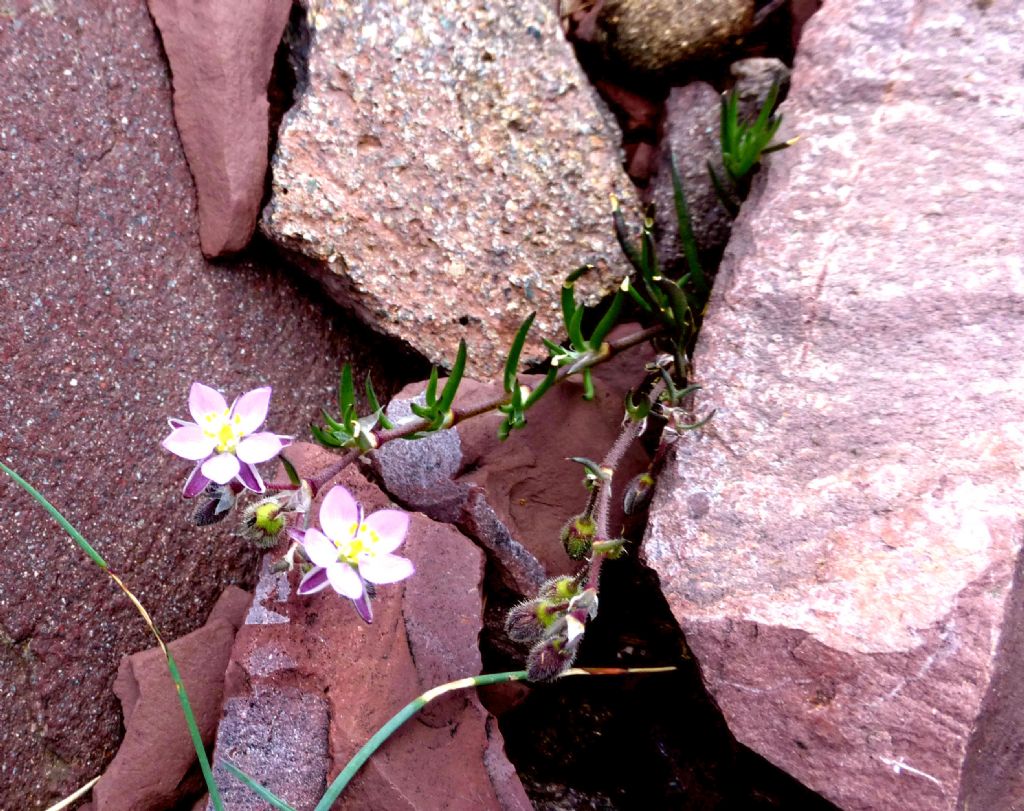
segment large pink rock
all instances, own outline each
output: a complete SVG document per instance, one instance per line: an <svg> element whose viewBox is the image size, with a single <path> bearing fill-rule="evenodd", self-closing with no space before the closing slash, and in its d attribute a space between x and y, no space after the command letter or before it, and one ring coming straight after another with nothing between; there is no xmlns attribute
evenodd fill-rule
<svg viewBox="0 0 1024 811"><path fill-rule="evenodd" d="M305 598L294 594L295 577L263 571L252 609L237 637L228 674L225 706L216 748L218 782L224 789L225 807L234 811L267 807L225 772L220 762L229 759L298 808L312 808L335 775L380 726L409 701L436 685L482 672L477 638L481 629L483 554L459 531L414 513L406 541L398 552L414 561L417 573L402 583L378 586L372 625L362 623L349 601L329 589ZM433 702L391 737L349 785L338 806L347 809L495 809L527 811L531 806L505 755L500 731L472 692L462 691ZM387 498L350 466L339 478L369 512L389 505ZM324 452L302 445L288 453L302 472Z"/></svg>
<svg viewBox="0 0 1024 811"><path fill-rule="evenodd" d="M450 364L461 337L469 342L469 369L480 377L499 373L514 333L530 311L538 313L526 356L543 355L540 335L554 336L559 328L559 293L565 274L588 260L599 270L580 285L591 295L620 281L629 268L614 238L608 194L628 195L631 185L621 168L617 134L560 31L557 15L546 0L451 0L410 3L393 0L322 1L310 7L309 85L283 122L273 165L273 195L260 224L271 239L309 258L306 267L334 297L382 331L407 341L434 362Z"/></svg>
<svg viewBox="0 0 1024 811"><path fill-rule="evenodd" d="M244 249L253 234L266 179L269 134L267 89L276 51L291 9L291 0L220 0L212 3L205 0L147 0L158 27L173 77L175 120L195 183L203 254L214 257Z"/></svg>
<svg viewBox="0 0 1024 811"><path fill-rule="evenodd" d="M784 113L803 143L772 158L734 228L695 358L699 410L719 409L709 427L683 439L660 481L645 550L712 692L737 738L847 809L1001 809L1014 807L1024 791L1019 755L1024 747L1024 595L1021 591L1024 433L1024 296L1022 210L1024 99L1020 80L1024 7L1013 1L832 0L807 26Z"/></svg>

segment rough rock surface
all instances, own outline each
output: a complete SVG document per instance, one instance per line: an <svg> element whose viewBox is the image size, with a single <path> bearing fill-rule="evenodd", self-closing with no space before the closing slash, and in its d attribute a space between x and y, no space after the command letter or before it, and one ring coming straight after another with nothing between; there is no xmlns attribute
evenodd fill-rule
<svg viewBox="0 0 1024 811"><path fill-rule="evenodd" d="M201 626L224 586L253 578L256 558L228 523L202 532L190 527L179 494L189 463L158 450L170 415L185 416L188 387L197 378L233 394L266 383L276 385L269 416L274 431L299 434L332 393L339 363L347 358L366 369L364 358L383 349L378 337L371 346L354 334L350 319L334 321L281 271L249 259L228 268L208 266L200 257L193 188L172 117L170 83L157 36L144 2L85 4L58 1L18 4L0 18L0 265L0 455L52 499L139 595L169 640ZM121 656L153 645L144 625L126 599L35 504L3 478L0 544L6 561L0 576L0 808L46 807L102 772L118 745L122 716L111 687ZM382 358L372 366L379 388L395 389L395 365Z"/></svg>
<svg viewBox="0 0 1024 811"><path fill-rule="evenodd" d="M575 571L579 566L566 555L559 536L564 524L585 508L587 493L582 487L583 468L567 458L578 455L600 461L619 434L625 394L642 381L644 364L654 356L650 347L636 347L593 369L597 397L589 402L582 399L582 386L571 380L548 392L528 413L528 424L503 443L496 438L501 415L487 414L468 420L445 432L418 441L389 443L376 452L376 462L384 485L395 498L440 520L452 521L480 542L502 569L507 587L523 596L533 594L544 578ZM639 443L628 452L617 474L617 492L621 493L631 478L646 468L649 459ZM463 384L454 407L468 409L493 397L499 388L467 380ZM617 532L625 520L616 498L611 525ZM409 384L396 398L412 397L423 390L424 383ZM612 334L613 339L632 331L633 327L618 327ZM539 382L540 376L522 375L521 380L528 385Z"/></svg>
<svg viewBox="0 0 1024 811"><path fill-rule="evenodd" d="M93 803L82 811L159 811L175 806L188 796L202 793L203 783L188 730L163 652L157 647L123 658L113 688L121 702L126 732L117 754L92 792ZM191 707L204 742L209 746L213 741L221 712L225 673L235 634L246 614L251 594L231 585L219 598L204 626L168 644L188 692Z"/></svg>
<svg viewBox="0 0 1024 811"><path fill-rule="evenodd" d="M754 0L603 0L597 15L595 41L604 40L604 46L609 56L624 63L630 70L651 73L670 72L691 61L719 56L749 30L753 22Z"/></svg>
<svg viewBox="0 0 1024 811"><path fill-rule="evenodd" d="M1024 104L1020 74L1024 49L1024 6L1010 1L834 0L808 23L785 110L791 130L807 137L800 145L772 157L737 222L694 359L701 406L719 409L709 428L684 440L660 481L645 549L713 694L737 738L846 809L1011 808L1024 793L1019 754L1024 746L1024 601L1021 578L1024 345L1024 243L1021 230Z"/></svg>
<svg viewBox="0 0 1024 811"><path fill-rule="evenodd" d="M450 364L460 337L468 339L470 371L484 377L499 371L515 330L530 311L538 311L534 335L557 333L558 293L565 274L588 260L603 269L593 281L606 289L628 271L610 224L609 193L627 194L630 185L620 166L618 139L558 27L556 16L543 0L511 0L482 4L473 0L443 0L414 4L383 0L344 3L326 0L312 7L308 89L285 119L273 165L273 198L263 214L262 228L272 239L309 257L308 267L330 294L382 330L409 342L435 362ZM541 355L538 337L528 350Z"/></svg>
<svg viewBox="0 0 1024 811"><path fill-rule="evenodd" d="M227 758L299 808L311 807L348 760L384 722L409 701L433 686L482 671L477 639L481 627L483 556L460 532L414 513L407 539L398 552L414 561L416 573L405 582L377 587L373 625L362 624L349 602L329 589L302 599L294 594L295 577L263 571L254 606L237 637L228 674L227 700L217 744L215 768L227 787L226 807L234 810L264 808L264 804L228 776L220 762ZM504 754L500 733L473 693L465 691L438 699L400 729L378 751L343 793L340 807L347 809L502 809L527 811L531 805ZM339 478L369 512L389 505L383 494L350 466ZM288 455L306 476L318 449L301 446Z"/></svg>
<svg viewBox="0 0 1024 811"><path fill-rule="evenodd" d="M200 226L199 233L203 253L211 257L238 251L246 246L254 231L264 189L268 159L268 85L276 51L291 9L291 0L220 0L214 4L193 0L148 0L172 73L175 120L195 184Z"/></svg>
<svg viewBox="0 0 1024 811"><path fill-rule="evenodd" d="M703 82L693 82L671 90L665 106L665 131L657 173L645 193L645 201L654 205L658 256L672 275L677 276L686 271L683 246L680 240L670 160L674 156L687 203L695 239L702 255L719 256L728 240L732 218L720 200L709 173L709 163L721 179L725 177L721 155L720 128L721 95L710 85Z"/></svg>

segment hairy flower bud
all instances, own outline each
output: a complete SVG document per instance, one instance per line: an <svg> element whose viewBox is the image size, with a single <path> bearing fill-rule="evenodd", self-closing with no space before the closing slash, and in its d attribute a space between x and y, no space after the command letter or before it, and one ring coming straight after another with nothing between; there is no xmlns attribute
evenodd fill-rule
<svg viewBox="0 0 1024 811"><path fill-rule="evenodd" d="M193 521L196 526L206 526L214 524L226 518L236 501L236 496L230 484L222 485L211 482L203 490L200 504L193 513Z"/></svg>
<svg viewBox="0 0 1024 811"><path fill-rule="evenodd" d="M260 548L269 548L276 545L280 534L286 523L286 519L281 501L275 497L260 500L246 509L243 518L240 534L248 539Z"/></svg>
<svg viewBox="0 0 1024 811"><path fill-rule="evenodd" d="M565 525L561 533L561 538L564 548L571 559L576 560L584 559L589 553L596 534L597 528L596 522L591 515L584 513L573 518Z"/></svg>
<svg viewBox="0 0 1024 811"><path fill-rule="evenodd" d="M540 639L547 627L542 617L543 607L542 601L537 599L520 603L511 609L506 617L505 628L507 634L514 642L532 643Z"/></svg>
<svg viewBox="0 0 1024 811"><path fill-rule="evenodd" d="M550 628L543 638L531 650L527 659L528 678L533 681L543 681L553 679L572 666L582 635L578 632L570 642L569 635L569 624L564 617Z"/></svg>
<svg viewBox="0 0 1024 811"><path fill-rule="evenodd" d="M544 581L538 592L538 597L544 600L565 602L571 599L582 589L579 577L563 576Z"/></svg>
<svg viewBox="0 0 1024 811"><path fill-rule="evenodd" d="M623 537L614 539L608 539L594 542L592 548L594 555L601 555L609 559L614 560L620 558L624 554L626 541Z"/></svg>

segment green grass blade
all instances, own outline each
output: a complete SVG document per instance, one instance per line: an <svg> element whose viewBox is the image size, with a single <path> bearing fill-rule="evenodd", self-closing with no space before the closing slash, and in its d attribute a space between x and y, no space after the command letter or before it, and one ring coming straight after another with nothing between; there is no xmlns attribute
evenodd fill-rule
<svg viewBox="0 0 1024 811"><path fill-rule="evenodd" d="M245 773L228 761L224 760L221 762L225 769L246 786L254 793L280 811L296 811L293 807Z"/></svg>
<svg viewBox="0 0 1024 811"><path fill-rule="evenodd" d="M36 489L9 467L0 462L0 468L45 509L95 564L107 574L130 600L143 618L163 653L180 702L189 732L212 803L216 811L223 811L223 805L190 704L187 694L175 661L148 612L137 598L127 587L118 575L111 571L106 562L71 523Z"/></svg>

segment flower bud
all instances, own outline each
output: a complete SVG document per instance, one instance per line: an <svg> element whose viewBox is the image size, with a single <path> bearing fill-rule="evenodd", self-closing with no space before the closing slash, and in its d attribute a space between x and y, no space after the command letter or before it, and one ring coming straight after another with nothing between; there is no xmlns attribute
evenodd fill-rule
<svg viewBox="0 0 1024 811"><path fill-rule="evenodd" d="M553 601L566 602L579 593L581 586L578 577L563 576L547 580L540 588L538 594L538 598Z"/></svg>
<svg viewBox="0 0 1024 811"><path fill-rule="evenodd" d="M505 628L507 634L514 642L532 643L540 639L547 627L541 616L543 609L542 603L538 598L520 603L511 609L506 617Z"/></svg>
<svg viewBox="0 0 1024 811"><path fill-rule="evenodd" d="M248 539L260 548L269 548L276 545L280 534L286 525L286 520L282 505L277 496L263 499L247 508L244 514L240 534Z"/></svg>
<svg viewBox="0 0 1024 811"><path fill-rule="evenodd" d="M624 496L624 512L629 516L645 508L649 502L653 493L654 480L650 473L646 472L633 478L627 487Z"/></svg>
<svg viewBox="0 0 1024 811"><path fill-rule="evenodd" d="M576 560L584 559L589 553L596 534L597 528L596 522L592 516L585 513L572 518L563 528L561 538L564 548L571 559Z"/></svg>
<svg viewBox="0 0 1024 811"><path fill-rule="evenodd" d="M235 493L229 485L220 485L212 482L202 491L202 501L193 514L193 521L196 526L208 526L223 520L228 514L236 502Z"/></svg>
<svg viewBox="0 0 1024 811"><path fill-rule="evenodd" d="M552 679L560 675L571 666L583 635L577 633L572 640L568 640L569 630L568 622L562 617L531 650L527 659L528 678L533 681L543 681Z"/></svg>

